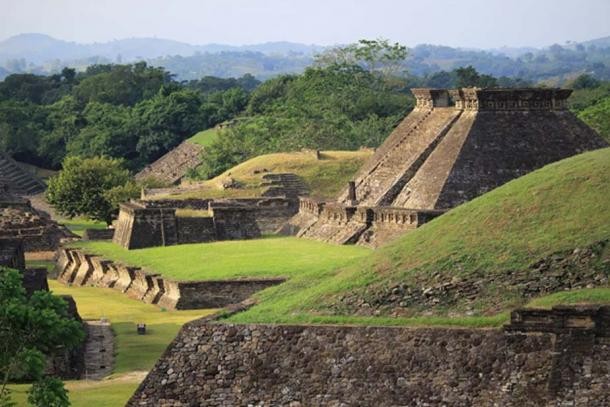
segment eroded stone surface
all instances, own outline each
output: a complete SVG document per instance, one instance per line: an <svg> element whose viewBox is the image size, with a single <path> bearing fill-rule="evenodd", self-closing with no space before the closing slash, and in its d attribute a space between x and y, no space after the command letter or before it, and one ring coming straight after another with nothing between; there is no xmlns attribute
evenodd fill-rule
<svg viewBox="0 0 610 407"><path fill-rule="evenodd" d="M130 400L128 406L231 406L244 405L277 406L509 406L606 405L610 400L610 345L607 330L591 334L591 330L564 330L560 333L544 331L532 332L465 329L325 326L238 325L194 321L185 326ZM559 376L560 390L556 387L557 376L566 367L572 374Z"/></svg>

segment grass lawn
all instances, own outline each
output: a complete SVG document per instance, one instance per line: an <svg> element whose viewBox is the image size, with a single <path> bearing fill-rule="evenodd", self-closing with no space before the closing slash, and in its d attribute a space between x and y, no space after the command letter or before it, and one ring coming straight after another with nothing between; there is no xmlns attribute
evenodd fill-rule
<svg viewBox="0 0 610 407"><path fill-rule="evenodd" d="M190 138L189 141L193 143L198 144L204 147L208 147L217 139L218 135L218 131L214 128L210 128L199 132Z"/></svg>
<svg viewBox="0 0 610 407"><path fill-rule="evenodd" d="M126 375L123 377L101 381L68 381L64 383L68 390L72 407L111 407L124 406L127 401L135 391L143 377L137 376ZM12 397L18 406L26 406L27 392L31 385L11 385Z"/></svg>
<svg viewBox="0 0 610 407"><path fill-rule="evenodd" d="M355 259L362 259L372 252L368 249L354 246L338 246L315 241L290 237L270 237L261 239L238 241L224 241L211 243L191 244L133 250L127 250L111 242L101 241L75 242L75 246L81 247L87 251L111 259L118 260L130 265L144 267L172 278L180 280L208 280L247 277L271 277L282 276L289 277L301 275L306 273L321 274L345 265Z"/></svg>
<svg viewBox="0 0 610 407"><path fill-rule="evenodd" d="M150 370L167 346L172 341L183 324L192 320L211 314L216 310L166 311L152 305L133 300L120 293L110 289L87 287L68 287L50 279L49 285L54 294L74 296L79 313L83 319L99 319L103 317L110 319L115 335L115 362L112 377L101 381L66 381L68 391L73 407L112 407L124 405L142 380L146 371ZM31 385L11 385L12 395L18 406L26 406L27 392ZM147 334L142 336L136 334L136 325L139 321L147 324Z"/></svg>
<svg viewBox="0 0 610 407"><path fill-rule="evenodd" d="M82 218L74 218L72 219L60 219L59 222L67 227L71 231L81 237L86 229L106 229L107 227L105 222L96 221Z"/></svg>
<svg viewBox="0 0 610 407"><path fill-rule="evenodd" d="M111 323L116 336L116 358L113 373L118 374L133 371L146 370L150 369L166 347L176 335L181 326L187 322L210 314L215 310L165 311L156 306L133 300L118 292L111 289L88 287L69 287L52 280L49 282L50 288L55 294L70 295L74 297L80 314L83 319L99 319L103 317L107 318ZM147 327L147 335L136 335L136 323L145 323Z"/></svg>

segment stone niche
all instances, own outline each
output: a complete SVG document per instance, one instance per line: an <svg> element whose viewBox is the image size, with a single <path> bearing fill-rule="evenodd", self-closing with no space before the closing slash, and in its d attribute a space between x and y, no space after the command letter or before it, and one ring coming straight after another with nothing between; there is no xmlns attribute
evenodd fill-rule
<svg viewBox="0 0 610 407"><path fill-rule="evenodd" d="M462 89L454 89L449 91L451 98L455 102L455 107L459 109L480 111L491 110L521 110L525 111L534 110L564 110L568 108L567 100L573 90L569 89L544 89L540 88L514 89L492 89L464 88Z"/></svg>
<svg viewBox="0 0 610 407"><path fill-rule="evenodd" d="M416 100L416 108L419 109L423 108L425 109L429 109L437 107L448 107L450 104L449 92L445 89L419 88L415 88L410 90L414 96Z"/></svg>

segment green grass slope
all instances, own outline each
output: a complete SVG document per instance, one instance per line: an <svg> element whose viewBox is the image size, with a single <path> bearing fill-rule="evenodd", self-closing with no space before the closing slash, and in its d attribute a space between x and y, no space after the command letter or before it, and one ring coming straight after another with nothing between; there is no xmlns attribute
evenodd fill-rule
<svg viewBox="0 0 610 407"><path fill-rule="evenodd" d="M200 183L196 187L170 195L172 199L189 198L243 198L260 196L262 177L267 173L293 173L301 177L309 187L311 196L326 199L334 198L372 154L373 150L361 150L359 151L326 151L321 153L321 159L317 160L313 152L276 153L259 156L246 161L234 167L222 174L210 180ZM230 177L241 186L238 188L222 189L221 184ZM154 199L162 199L168 196L158 196Z"/></svg>
<svg viewBox="0 0 610 407"><path fill-rule="evenodd" d="M586 108L578 113L578 117L598 132L605 140L610 142L610 96L609 96L602 99L596 103Z"/></svg>
<svg viewBox="0 0 610 407"><path fill-rule="evenodd" d="M204 147L208 147L217 139L218 135L218 129L214 128L210 128L199 132L187 140L190 141L189 142L200 145Z"/></svg>
<svg viewBox="0 0 610 407"><path fill-rule="evenodd" d="M610 147L574 157L552 164L505 185L453 210L377 251L367 258L316 279L306 275L299 275L280 286L268 289L258 294L259 305L229 319L236 322L336 322L386 324L433 323L467 325L497 325L506 319L508 309L529 302L511 291L510 277L514 271L524 270L540 259L559 251L582 247L610 238ZM440 308L436 310L412 308L398 314L386 312L383 308L362 311L357 302L371 304L383 290L401 283L418 287L450 281L455 278L464 281L492 281L481 293L473 309ZM610 292L606 286L596 289L584 289L568 298L553 294L537 301L547 306L560 302L609 302ZM610 254L606 248L601 257L607 277ZM495 278L506 283L493 285Z"/></svg>

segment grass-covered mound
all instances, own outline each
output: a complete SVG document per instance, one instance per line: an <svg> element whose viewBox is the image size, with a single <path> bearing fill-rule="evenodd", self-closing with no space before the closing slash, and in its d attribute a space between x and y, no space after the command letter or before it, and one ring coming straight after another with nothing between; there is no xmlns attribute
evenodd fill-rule
<svg viewBox="0 0 610 407"><path fill-rule="evenodd" d="M608 302L610 298L607 281L610 270L610 250L603 244L594 244L610 238L610 148L573 157L550 165L507 184L449 212L369 256L337 271L327 273L318 280L306 275L299 275L282 285L265 290L257 295L260 304L230 319L237 322L351 322L404 324L413 323L432 323L470 325L496 325L506 319L508 309L528 303L530 297L540 296L545 305L562 302ZM421 293L430 287L440 287L447 283L466 287L459 297L450 296L448 302L437 289L437 303L426 303L423 307L403 299L410 290ZM574 287L601 284L601 290L581 288L577 295L549 296L544 290L527 295L521 289L539 281L543 290L548 279L563 282ZM601 279L578 284L578 272L590 272ZM567 260L556 254L566 250ZM392 301L392 296L398 296L399 301Z"/></svg>
<svg viewBox="0 0 610 407"><path fill-rule="evenodd" d="M187 140L192 143L202 145L200 146L206 147L210 146L218 137L218 130L215 128L211 128L199 132Z"/></svg>
<svg viewBox="0 0 610 407"><path fill-rule="evenodd" d="M97 254L105 258L116 260L135 266L141 266L170 278L181 280L209 280L233 278L264 277L275 277L280 276L289 278L303 274L311 274L312 278L339 267L344 266L353 260L365 258L371 251L365 248L352 246L337 246L320 242L290 237L271 237L263 239L177 245L173 246L128 250L107 241L84 241L74 244L89 252Z"/></svg>
<svg viewBox="0 0 610 407"><path fill-rule="evenodd" d="M207 198L222 198L255 197L260 195L262 178L266 173L293 173L301 177L309 188L312 196L326 199L334 198L372 154L373 150L362 150L358 151L322 151L319 161L316 157L314 152L279 153L262 155L246 161L234 167L222 174L212 179L199 184L196 188L181 192L170 197L173 199L198 197ZM230 177L238 187L226 189L222 187ZM163 200L164 196L159 196L155 198Z"/></svg>

